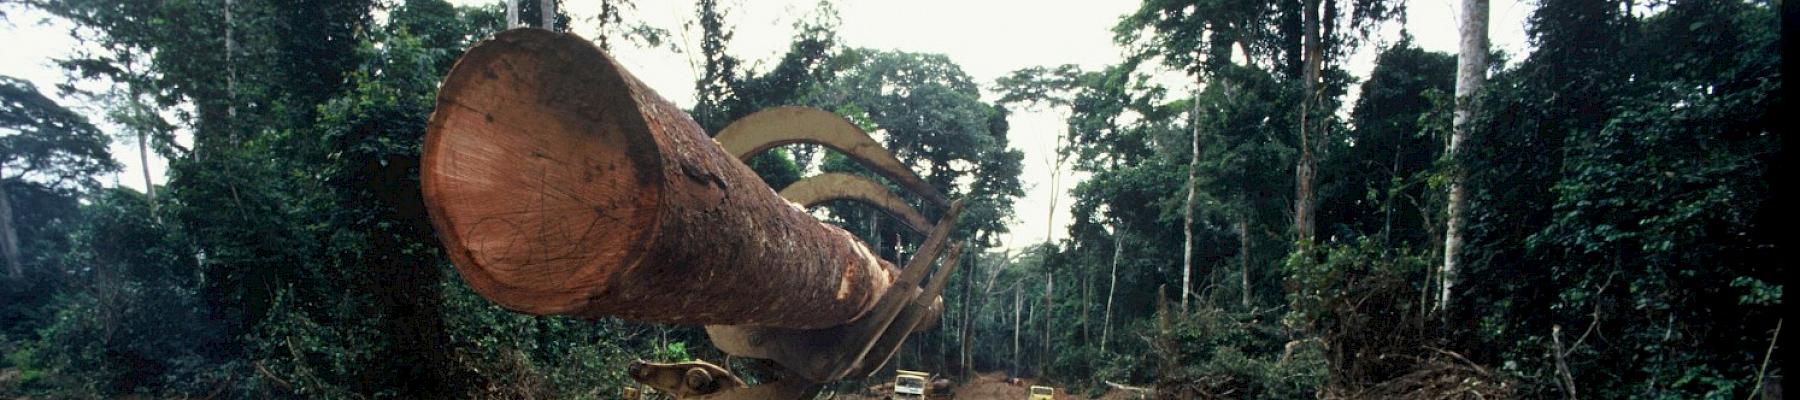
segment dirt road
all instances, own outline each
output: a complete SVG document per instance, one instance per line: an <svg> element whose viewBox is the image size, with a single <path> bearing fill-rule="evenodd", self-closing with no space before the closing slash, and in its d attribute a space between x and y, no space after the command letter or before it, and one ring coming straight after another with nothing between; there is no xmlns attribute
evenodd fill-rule
<svg viewBox="0 0 1800 400"><path fill-rule="evenodd" d="M978 374L971 382L959 382L952 391L954 400L1026 400L1028 396L1028 388L1036 382L1027 378L1009 383L1004 372ZM1121 390L1112 390L1102 396L1092 399L1111 400L1122 400L1139 399L1140 397L1132 392ZM1075 395L1065 392L1063 388L1057 388L1055 400L1081 400L1090 398ZM837 395L832 399L855 400L877 400L883 398L879 396Z"/></svg>

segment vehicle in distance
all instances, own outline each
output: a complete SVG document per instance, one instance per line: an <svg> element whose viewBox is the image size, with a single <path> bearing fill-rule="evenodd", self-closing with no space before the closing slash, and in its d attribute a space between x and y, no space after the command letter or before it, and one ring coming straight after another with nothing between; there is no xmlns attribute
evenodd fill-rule
<svg viewBox="0 0 1800 400"><path fill-rule="evenodd" d="M894 384L894 394L893 398L899 400L921 400L926 398L929 382L929 374L921 371L898 370L896 376Z"/></svg>

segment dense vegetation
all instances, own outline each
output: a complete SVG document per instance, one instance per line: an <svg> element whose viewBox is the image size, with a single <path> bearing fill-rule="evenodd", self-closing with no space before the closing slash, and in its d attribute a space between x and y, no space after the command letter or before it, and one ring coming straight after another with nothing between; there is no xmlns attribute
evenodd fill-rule
<svg viewBox="0 0 1800 400"><path fill-rule="evenodd" d="M1785 280L1774 182L1784 173L1779 1L1673 0L1648 3L1540 0L1528 23L1530 54L1495 54L1485 90L1456 99L1457 56L1421 50L1408 39L1376 44L1369 32L1404 15L1402 0L1314 1L1146 0L1114 30L1126 61L1101 68L1043 65L979 83L947 56L841 44L829 1L799 20L789 50L770 68L748 67L729 51L733 20L716 0L700 0L696 120L710 132L765 106L808 105L835 111L868 129L940 191L970 200L959 238L988 252L966 258L938 329L913 336L893 364L957 375L1000 370L1098 394L1109 382L1150 387L1169 398L1442 398L1447 397L1746 398L1783 376L1776 345ZM440 253L417 189L419 143L441 78L464 49L506 27L503 7L457 7L440 0L159 0L29 0L0 2L0 18L41 11L73 23L89 49L59 62L71 77L60 93L102 105L105 115L82 115L27 81L0 76L0 331L0 397L360 397L609 398L628 382L622 366L632 358L724 360L697 328L521 315L504 311L468 290ZM1057 240L1011 251L999 249L1009 219L1036 217L1041 210L1014 210L1024 155L1007 144L1022 135L1054 136L1059 166L1090 176L1070 189L1074 222ZM596 45L667 48L668 28L635 23L631 1L607 0L598 16L556 14L555 29L600 32ZM838 203L822 213L892 258L907 254L920 238L867 207ZM832 152L794 145L750 163L775 188L812 171L867 172ZM170 160L167 183L142 192L98 182L121 165L107 148L118 139ZM1453 181L1469 190L1454 286L1444 275L1446 188ZM1010 110L1052 109L1068 117L1061 132L1019 132L1006 123ZM1380 55L1366 78L1345 71L1348 54L1373 45ZM1180 74L1200 89L1186 93L1159 84L1155 74ZM1458 101L1474 110L1460 126L1452 121ZM1469 139L1447 152L1452 130L1465 128ZM519 14L540 15L533 0Z"/></svg>

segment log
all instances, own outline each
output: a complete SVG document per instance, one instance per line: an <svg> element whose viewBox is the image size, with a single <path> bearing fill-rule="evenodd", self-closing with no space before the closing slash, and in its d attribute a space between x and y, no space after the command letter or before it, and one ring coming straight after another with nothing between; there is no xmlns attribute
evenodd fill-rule
<svg viewBox="0 0 1800 400"><path fill-rule="evenodd" d="M709 138L695 122L583 38L536 29L514 29L479 44L463 55L443 82L426 134L420 173L427 207L442 244L462 277L477 293L511 310L538 315L609 316L650 323L705 325L738 325L810 329L846 324L865 314L896 279L896 269L845 230L816 220L802 209L782 199L753 172Z"/></svg>

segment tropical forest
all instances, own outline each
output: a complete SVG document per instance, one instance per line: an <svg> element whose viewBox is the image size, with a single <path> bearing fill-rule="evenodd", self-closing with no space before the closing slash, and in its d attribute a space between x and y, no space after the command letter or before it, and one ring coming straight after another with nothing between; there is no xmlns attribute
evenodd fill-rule
<svg viewBox="0 0 1800 400"><path fill-rule="evenodd" d="M1797 13L1777 0L0 0L0 399L1782 399L1783 336L1789 184L1784 53Z"/></svg>

